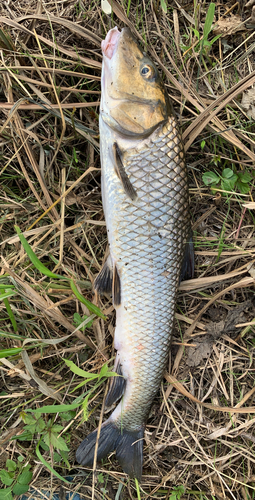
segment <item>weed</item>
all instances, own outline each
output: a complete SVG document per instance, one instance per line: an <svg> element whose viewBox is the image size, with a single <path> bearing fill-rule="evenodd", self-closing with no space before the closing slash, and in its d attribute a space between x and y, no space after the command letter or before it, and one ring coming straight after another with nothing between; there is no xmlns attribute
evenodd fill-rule
<svg viewBox="0 0 255 500"><path fill-rule="evenodd" d="M108 377L116 376L116 373L110 372L106 363L102 367L99 374L86 372L78 367L71 361L66 359L65 362L72 372L85 379L73 389L73 392L89 382L94 381L95 383L92 388L88 390L84 399L84 394L75 399L74 403L70 404L54 405L50 405L44 406L35 410L26 410L21 413L21 417L25 424L22 434L13 437L19 441L36 441L36 454L39 459L51 473L60 479L66 481L52 466L53 463L57 463L63 461L66 467L70 468L67 456L69 449L66 443L69 438L69 433L65 440L60 434L64 429L63 425L56 424L53 417L47 420L42 418L42 414L50 414L55 415L59 413L63 421L69 421L73 419L75 415L74 411L82 405L84 421L88 419L89 414L88 410L89 400L94 392L98 389L100 385L106 381ZM49 453L51 459L51 463L47 462L41 453L40 448ZM6 472L2 472L3 477L7 478ZM2 482L8 486L12 483ZM11 500L11 495L6 500ZM9 480L14 476L10 476Z"/></svg>
<svg viewBox="0 0 255 500"><path fill-rule="evenodd" d="M58 279L69 281L71 289L78 300L83 303L87 307L89 311L105 320L106 318L102 313L99 308L83 297L77 289L73 280L62 276L52 272L43 264L41 262L33 251L31 247L22 233L19 228L15 226L16 230L21 242L23 247L31 261L39 272L45 276L55 279L60 280ZM6 296L2 296L3 299ZM14 292L9 292L12 294Z"/></svg>
<svg viewBox="0 0 255 500"><path fill-rule="evenodd" d="M185 492L185 487L183 485L179 485L174 487L170 496L169 495L169 500L180 500L182 496Z"/></svg>
<svg viewBox="0 0 255 500"><path fill-rule="evenodd" d="M202 177L203 181L206 186L210 186L211 190L214 191L221 187L222 191L226 194L227 192L234 191L238 190L241 194L247 194L252 188L250 184L254 177L247 171L236 171L229 168L225 168L221 175L214 172L213 171L205 172Z"/></svg>
<svg viewBox="0 0 255 500"><path fill-rule="evenodd" d="M167 1L165 0L161 0L161 7L164 13L167 13Z"/></svg>
<svg viewBox="0 0 255 500"><path fill-rule="evenodd" d="M0 490L0 496L1 500L13 500L13 495L21 495L27 492L29 488L29 484L31 480L33 475L31 471L30 472L31 464L23 465L24 457L19 455L16 462L7 458L5 469L0 470L0 476L1 482L7 487Z"/></svg>
<svg viewBox="0 0 255 500"><path fill-rule="evenodd" d="M207 13L204 25L202 37L199 32L197 28L191 28L197 38L197 42L191 46L181 45L182 51L189 52L192 47L196 53L199 53L199 64L197 78L198 79L199 77L201 62L202 61L207 72L208 71L207 64L206 66L205 57L209 61L211 66L215 65L214 64L209 57L209 53L214 43L218 40L221 35L217 35L210 40L208 40L209 35L213 28L213 24L215 9L215 3L210 3ZM189 35L185 35L186 39Z"/></svg>
<svg viewBox="0 0 255 500"><path fill-rule="evenodd" d="M74 322L77 327L81 326L81 328L80 328L83 332L85 331L85 327L84 323L89 317L86 315L85 314L82 318L79 313L74 313L73 318ZM91 327L93 323L93 319L89 319L88 323L86 324L87 328Z"/></svg>

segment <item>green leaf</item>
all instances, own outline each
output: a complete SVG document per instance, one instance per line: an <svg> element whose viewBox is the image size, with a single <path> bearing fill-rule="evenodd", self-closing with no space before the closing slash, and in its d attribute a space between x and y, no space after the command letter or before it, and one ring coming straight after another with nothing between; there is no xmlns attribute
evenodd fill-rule
<svg viewBox="0 0 255 500"><path fill-rule="evenodd" d="M16 321L12 310L9 303L8 298L4 298L4 304L6 308L8 314L12 324L14 332L16 333L18 329ZM4 291L2 291L1 294L0 298L3 298L4 294L5 295ZM13 294L12 290L10 290L11 292Z"/></svg>
<svg viewBox="0 0 255 500"><path fill-rule="evenodd" d="M225 179L229 179L235 175L233 171L229 168L225 168L227 169L224 169L222 173L222 177Z"/></svg>
<svg viewBox="0 0 255 500"><path fill-rule="evenodd" d="M42 440L40 443L41 448L45 451L49 451L50 449L48 445L46 445Z"/></svg>
<svg viewBox="0 0 255 500"><path fill-rule="evenodd" d="M78 367L71 361L63 358L65 362L72 372L81 377L86 378L92 379L96 379L98 378L98 374L94 374L83 370Z"/></svg>
<svg viewBox="0 0 255 500"><path fill-rule="evenodd" d="M218 183L220 179L220 177L216 174L214 172L210 171L211 172L205 172L202 177L203 181L205 185L209 185L211 184Z"/></svg>
<svg viewBox="0 0 255 500"><path fill-rule="evenodd" d="M13 500L12 491L12 487L11 487L4 489L0 489L0 499L3 500Z"/></svg>
<svg viewBox="0 0 255 500"><path fill-rule="evenodd" d="M222 35L223 34L218 34L220 35L216 35L211 41L210 39L210 45L212 46L215 41L217 41Z"/></svg>
<svg viewBox="0 0 255 500"><path fill-rule="evenodd" d="M190 46L188 46L181 44L180 46L182 51L185 52L190 49Z"/></svg>
<svg viewBox="0 0 255 500"><path fill-rule="evenodd" d="M249 183L252 179L252 177L249 172L239 172L238 174L239 180L243 183Z"/></svg>
<svg viewBox="0 0 255 500"><path fill-rule="evenodd" d="M205 21L203 33L204 37L204 40L207 40L209 34L212 28L212 24L214 19L215 8L215 4L214 3L210 3L207 13Z"/></svg>
<svg viewBox="0 0 255 500"><path fill-rule="evenodd" d="M87 379L82 382L76 386L75 387L71 392L74 392L78 389L82 387L88 383L89 382L95 379L90 378L92 379Z"/></svg>
<svg viewBox="0 0 255 500"><path fill-rule="evenodd" d="M7 459L6 464L6 468L7 466L8 471L10 471L14 472L16 470L17 466L15 462L13 460Z"/></svg>
<svg viewBox="0 0 255 500"><path fill-rule="evenodd" d="M222 156L218 155L215 154L212 158L212 164L213 162L215 166L219 165L217 164L221 162L221 157Z"/></svg>
<svg viewBox="0 0 255 500"><path fill-rule="evenodd" d="M232 178L224 180L221 181L221 188L225 191L232 191L234 189L237 178L237 177L235 174Z"/></svg>
<svg viewBox="0 0 255 500"><path fill-rule="evenodd" d="M24 468L20 475L19 475L17 480L20 485L28 485L31 480L33 476L33 473L25 468Z"/></svg>
<svg viewBox="0 0 255 500"><path fill-rule="evenodd" d="M17 439L21 441L31 441L33 439L33 435L30 431L26 430L21 434L16 436L13 436L12 440L13 439Z"/></svg>
<svg viewBox="0 0 255 500"><path fill-rule="evenodd" d="M14 226L23 247L29 258L38 271L42 274L51 278L64 279L63 276L54 273L50 271L47 267L42 264L32 249L18 226Z"/></svg>
<svg viewBox="0 0 255 500"><path fill-rule="evenodd" d="M80 406L81 404L82 403L78 402L68 405L69 404L57 405L50 405L41 407L34 410L26 410L28 411L32 411L35 413L43 413L48 414L52 413L53 414L61 412L66 412L72 410L74 410Z"/></svg>
<svg viewBox="0 0 255 500"><path fill-rule="evenodd" d="M164 13L167 13L167 4L166 0L161 0L161 7Z"/></svg>
<svg viewBox="0 0 255 500"><path fill-rule="evenodd" d="M243 194L248 194L251 188L249 184L245 183L242 183L239 179L236 183L236 188Z"/></svg>
<svg viewBox="0 0 255 500"><path fill-rule="evenodd" d="M75 163L78 163L79 160L78 160L76 152L75 147L73 147L73 155Z"/></svg>
<svg viewBox="0 0 255 500"><path fill-rule="evenodd" d="M29 488L28 484L24 484L16 483L13 488L13 493L16 495L20 495L26 493L29 489Z"/></svg>
<svg viewBox="0 0 255 500"><path fill-rule="evenodd" d="M70 483L63 477L54 470L51 466L43 457L40 452L39 447L41 443L41 438L36 447L36 452L37 456L39 459L45 466L48 470L62 481L70 485Z"/></svg>
<svg viewBox="0 0 255 500"><path fill-rule="evenodd" d="M34 418L29 415L26 414L24 418L25 423L29 422L25 427L24 425L24 430L33 433L31 434L35 434L37 432L42 432L45 428L46 425L44 421L41 417Z"/></svg>
<svg viewBox="0 0 255 500"><path fill-rule="evenodd" d="M202 150L204 149L206 143L205 140L202 140L200 145Z"/></svg>
<svg viewBox="0 0 255 500"><path fill-rule="evenodd" d="M194 28L192 28L193 31L195 35L198 39L199 41L200 39L200 33L198 32L199 31Z"/></svg>
<svg viewBox="0 0 255 500"><path fill-rule="evenodd" d="M58 433L59 433L63 430L63 426L58 424L54 424L51 428L51 432Z"/></svg>
<svg viewBox="0 0 255 500"><path fill-rule="evenodd" d="M72 279L70 282L71 288L73 292L77 299L85 305L88 309L90 311L105 320L106 318L98 307L93 304L82 296L77 289Z"/></svg>
<svg viewBox="0 0 255 500"><path fill-rule="evenodd" d="M30 425L35 425L37 421L32 415L28 414L23 412L21 415L22 418L25 423L25 424Z"/></svg>
<svg viewBox="0 0 255 500"><path fill-rule="evenodd" d="M68 469L72 468L71 467L69 462L68 461L68 453L66 451L60 450L59 451L59 452L62 458Z"/></svg>
<svg viewBox="0 0 255 500"><path fill-rule="evenodd" d="M2 300L4 301L5 299L13 296L16 295L16 292L12 291L13 290L10 290L6 291L7 292L1 294L0 297L1 302Z"/></svg>
<svg viewBox="0 0 255 500"><path fill-rule="evenodd" d="M69 411L65 412L62 412L61 416L61 420L62 418L63 420L68 422L68 421L72 420L75 416L76 412L74 411Z"/></svg>
<svg viewBox="0 0 255 500"><path fill-rule="evenodd" d="M82 317L78 314L80 313L74 313L73 317L75 325L78 326L82 324L88 317L89 316L85 315ZM83 329L84 331L86 326L88 328L92 326L94 320L92 318L87 324L82 327L82 331Z"/></svg>
<svg viewBox="0 0 255 500"><path fill-rule="evenodd" d="M109 372L108 371L108 366L106 362L102 367L99 374L99 380L104 377L106 377L109 375L107 374L112 372Z"/></svg>
<svg viewBox="0 0 255 500"><path fill-rule="evenodd" d="M180 500L182 496L185 492L185 487L183 485L179 485L174 487L171 494L169 498L169 500Z"/></svg>
<svg viewBox="0 0 255 500"><path fill-rule="evenodd" d="M91 393L89 393L85 398L82 404L83 413L83 417L84 421L87 421L88 419L89 413L88 408L89 398L91 397Z"/></svg>
<svg viewBox="0 0 255 500"><path fill-rule="evenodd" d="M37 432L41 433L45 428L46 427L46 423L44 422L43 418L39 417L41 418L39 418L35 420L33 426L31 423L30 425L25 427L33 433Z"/></svg>
<svg viewBox="0 0 255 500"><path fill-rule="evenodd" d="M102 377L106 376L106 375L108 371L108 366L106 362L102 367L99 374L99 381Z"/></svg>
<svg viewBox="0 0 255 500"><path fill-rule="evenodd" d="M61 462L62 458L60 454L56 452L53 453L53 458L54 462Z"/></svg>
<svg viewBox="0 0 255 500"><path fill-rule="evenodd" d="M11 349L6 349L0 350L0 358L5 358L5 357L17 355L19 353L24 349L21 348L9 348Z"/></svg>
<svg viewBox="0 0 255 500"><path fill-rule="evenodd" d="M2 331L0 331L0 336L1 336L14 339L23 340L25 339L25 337L17 334L12 334L8 332Z"/></svg>
<svg viewBox="0 0 255 500"><path fill-rule="evenodd" d="M45 420L44 422L43 418L39 418L37 422L37 431L40 433L45 429L46 425Z"/></svg>
<svg viewBox="0 0 255 500"><path fill-rule="evenodd" d="M1 469L3 470L0 470L0 478L2 482L4 485L9 486L13 483L14 479L10 475L5 469Z"/></svg>
<svg viewBox="0 0 255 500"><path fill-rule="evenodd" d="M44 443L50 447L51 444L54 448L65 451L69 451L69 449L66 444L63 438L58 436L56 433L52 432L49 432L43 437Z"/></svg>

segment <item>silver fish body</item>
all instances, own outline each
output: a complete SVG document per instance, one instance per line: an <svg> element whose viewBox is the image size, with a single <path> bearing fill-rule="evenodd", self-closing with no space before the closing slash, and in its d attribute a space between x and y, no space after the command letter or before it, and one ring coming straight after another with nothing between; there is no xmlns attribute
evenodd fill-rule
<svg viewBox="0 0 255 500"><path fill-rule="evenodd" d="M107 262L108 270L113 280L117 280L118 300L115 300L115 289L113 283L113 295L116 311L115 350L117 350L115 368L120 375L119 380L114 380L108 400L111 403L123 394L121 401L102 427L98 450L98 458L102 458L113 449L117 449L117 458L124 469L130 475L140 479L142 468L142 441L145 425L153 399L158 391L168 359L174 318L176 297L184 255L190 236L190 223L188 203L188 187L183 148L175 116L171 114L146 137L134 136L125 136L113 127L105 115L105 101L103 97L101 104L100 128L102 179L102 196L108 236L110 255ZM93 433L80 444L77 454L78 461L84 464L92 464L95 441ZM113 150L116 145L127 183L133 187L132 196L128 193L121 174L116 167L116 155Z"/></svg>
<svg viewBox="0 0 255 500"><path fill-rule="evenodd" d="M171 116L166 124L162 125L148 138L135 144L132 138L128 149L127 141L123 141L102 121L100 128L101 133L102 181L104 211L106 220L112 265L117 267L121 285L121 303L116 309L115 347L117 351L116 359L127 382L123 400L112 416L118 424L130 430L138 430L146 420L153 399L157 391L165 369L168 356L175 309L176 294L185 246L189 236L190 226L188 211L188 193L187 178L182 145L175 118ZM128 198L116 173L111 158L111 148L117 138L119 147L125 151L122 157L124 167L131 183L137 194L137 198L133 201Z"/></svg>

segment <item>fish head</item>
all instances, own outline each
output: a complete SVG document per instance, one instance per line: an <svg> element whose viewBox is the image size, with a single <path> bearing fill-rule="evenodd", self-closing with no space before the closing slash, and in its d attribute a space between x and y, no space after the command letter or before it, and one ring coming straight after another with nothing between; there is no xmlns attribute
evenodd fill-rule
<svg viewBox="0 0 255 500"><path fill-rule="evenodd" d="M155 64L151 60L141 49L128 28L123 28L120 33L117 27L109 31L105 39L102 43L103 60L102 81L101 114L104 121L112 128L122 135L127 136L145 137L149 135L162 123L166 122L171 110L168 96Z"/></svg>

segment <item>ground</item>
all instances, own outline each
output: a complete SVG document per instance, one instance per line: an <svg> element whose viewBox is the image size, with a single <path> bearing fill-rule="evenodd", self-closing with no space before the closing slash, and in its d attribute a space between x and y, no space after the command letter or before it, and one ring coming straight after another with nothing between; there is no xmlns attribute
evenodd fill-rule
<svg viewBox="0 0 255 500"><path fill-rule="evenodd" d="M58 2L10 0L0 4L0 93L1 160L0 173L0 227L1 231L0 308L0 371L1 375L0 396L0 499L9 500L26 491L49 489L53 492L78 491L82 498L107 499L236 499L249 500L255 498L254 369L254 207L253 199L255 147L254 43L255 1L218 3L156 0L147 3L134 0L112 1L112 15L102 13L100 1L65 0ZM112 340L115 320L111 298L94 296L92 285L105 257L107 241L100 191L100 166L98 119L100 95L101 41L113 25L129 26L159 67L180 124L189 172L190 198L195 250L195 278L180 285L169 365L157 397L153 403L145 435L143 478L139 485L125 476L112 454L93 470L75 463L75 451L84 436L97 427L114 355ZM65 482L67 477L73 479L72 486Z"/></svg>

